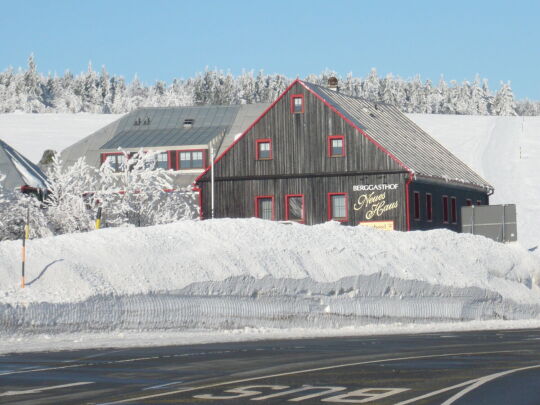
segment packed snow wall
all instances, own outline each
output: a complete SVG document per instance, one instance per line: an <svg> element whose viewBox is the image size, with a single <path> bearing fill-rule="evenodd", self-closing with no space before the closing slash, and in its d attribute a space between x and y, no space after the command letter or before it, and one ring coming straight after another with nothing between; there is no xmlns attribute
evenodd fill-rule
<svg viewBox="0 0 540 405"><path fill-rule="evenodd" d="M514 320L540 318L540 305L519 304L494 292L475 287L455 288L375 274L367 276L347 277L336 282L320 283L310 279L286 279L242 277L232 277L224 281L195 283L183 289L166 293L126 295L98 295L81 302L71 303L34 303L26 305L0 304L0 334L56 333L98 331L188 330L199 329L222 330L250 327L257 328L336 328L371 324L448 322L503 319Z"/></svg>

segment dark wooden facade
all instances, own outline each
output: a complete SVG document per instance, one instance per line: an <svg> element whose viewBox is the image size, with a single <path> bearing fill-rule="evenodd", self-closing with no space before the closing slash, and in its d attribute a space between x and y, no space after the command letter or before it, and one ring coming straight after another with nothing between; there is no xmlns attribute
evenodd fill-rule
<svg viewBox="0 0 540 405"><path fill-rule="evenodd" d="M302 196L304 216L302 223L316 224L331 220L330 197L336 193L346 195L347 215L339 220L344 224L355 225L362 223L383 223L396 230L427 229L441 227L456 228L452 222L444 223L439 203L443 195L456 196L456 210L466 203L466 199L487 203L487 194L469 187L449 186L439 182L427 182L415 181L411 172L394 156L348 122L346 114L328 105L297 81L223 154L216 161L214 170L215 180L215 218L228 217L241 218L258 216L257 207L258 197L272 200L272 219L277 220L287 220L287 196ZM200 192L201 216L208 219L211 214L211 197L210 172L206 171L197 181ZM415 192L419 193L421 201L425 193L432 193L432 221L424 220L420 208L420 218L415 219ZM329 149L329 137L343 137L344 151L343 156L331 156ZM260 159L257 153L258 141L271 142L271 159ZM294 112L293 98L302 98L302 112Z"/></svg>

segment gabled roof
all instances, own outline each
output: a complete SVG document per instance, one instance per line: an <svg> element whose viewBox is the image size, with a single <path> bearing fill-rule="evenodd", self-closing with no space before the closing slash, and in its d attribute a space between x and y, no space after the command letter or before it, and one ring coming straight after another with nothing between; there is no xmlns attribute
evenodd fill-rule
<svg viewBox="0 0 540 405"><path fill-rule="evenodd" d="M122 118L118 126L114 137L102 145L100 149L135 148L148 147L194 145L202 145L207 144L218 135L228 132L241 108L241 105L228 105L224 106L200 106L153 108L141 108ZM185 120L192 121L192 126L184 127Z"/></svg>
<svg viewBox="0 0 540 405"><path fill-rule="evenodd" d="M6 143L0 140L0 181L3 187L8 190L23 186L29 186L39 188L46 188L46 175L33 163Z"/></svg>
<svg viewBox="0 0 540 405"><path fill-rule="evenodd" d="M298 80L304 87L342 116L350 124L381 147L390 155L416 176L443 180L457 183L468 184L489 190L494 189L491 185L403 114L394 106L383 103L374 103L360 98L349 96L322 86Z"/></svg>
<svg viewBox="0 0 540 405"><path fill-rule="evenodd" d="M69 166L81 157L85 157L89 164L97 167L101 164L100 153L105 150L130 149L209 145L212 141L215 147L222 149L223 145L230 144L236 134L240 133L267 108L269 104L253 104L249 105L162 107L150 107L140 108L122 117L81 140L62 151L62 160ZM184 127L185 120L193 120L193 124L190 128ZM136 121L140 124L135 125Z"/></svg>

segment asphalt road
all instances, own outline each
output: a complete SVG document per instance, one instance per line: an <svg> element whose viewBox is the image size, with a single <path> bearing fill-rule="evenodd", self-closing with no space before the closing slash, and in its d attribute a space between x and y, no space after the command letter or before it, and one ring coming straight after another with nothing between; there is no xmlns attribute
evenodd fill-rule
<svg viewBox="0 0 540 405"><path fill-rule="evenodd" d="M103 404L107 403L148 404L210 404L299 403L309 404L340 403L366 403L378 405L438 404L540 405L540 329L535 330L497 331L293 340L127 349L87 350L17 354L0 356L0 404Z"/></svg>

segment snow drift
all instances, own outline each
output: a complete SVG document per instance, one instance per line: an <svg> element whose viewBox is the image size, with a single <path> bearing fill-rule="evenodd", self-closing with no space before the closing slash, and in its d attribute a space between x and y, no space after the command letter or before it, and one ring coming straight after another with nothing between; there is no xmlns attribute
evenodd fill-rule
<svg viewBox="0 0 540 405"><path fill-rule="evenodd" d="M33 240L28 243L28 286L22 290L19 284L20 242L10 241L0 243L0 334L118 330L155 330L232 329L248 327L287 328L293 327L322 328L400 322L415 323L502 319L540 319L540 260L518 245L501 245L485 238L442 230L410 233L388 232L360 227L345 227L333 222L315 226L276 223L256 219L188 221L145 228L119 228Z"/></svg>

